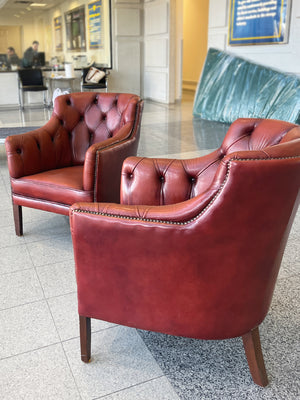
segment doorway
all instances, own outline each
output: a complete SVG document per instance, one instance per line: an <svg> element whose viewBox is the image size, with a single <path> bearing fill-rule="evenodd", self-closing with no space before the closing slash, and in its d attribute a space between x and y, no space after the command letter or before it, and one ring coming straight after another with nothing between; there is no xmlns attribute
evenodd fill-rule
<svg viewBox="0 0 300 400"><path fill-rule="evenodd" d="M183 0L183 40L182 63L182 91L189 91L195 93L199 79L205 60L207 52L208 34L209 1L210 0Z"/></svg>

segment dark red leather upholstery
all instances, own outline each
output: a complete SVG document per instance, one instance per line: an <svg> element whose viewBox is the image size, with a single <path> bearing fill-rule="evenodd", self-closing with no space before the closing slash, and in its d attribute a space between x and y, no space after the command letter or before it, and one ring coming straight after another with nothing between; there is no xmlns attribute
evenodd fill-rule
<svg viewBox="0 0 300 400"><path fill-rule="evenodd" d="M59 96L56 100L51 118L43 127L25 134L8 137L5 142L12 190L12 197L14 205L31 207L68 215L68 207L76 201L108 201L119 202L119 193L121 169L123 161L127 156L136 154L138 144L143 103L139 97L133 94L99 93L75 93Z"/></svg>
<svg viewBox="0 0 300 400"><path fill-rule="evenodd" d="M222 174L219 179L223 179L224 172L219 168L221 163L225 163L227 155L231 156L235 151L255 151L262 150L266 147L278 144L290 128L290 124L283 121L278 121L250 119L241 119L237 122L232 124L220 148L214 152L203 157L187 160L180 160L139 158L127 160L122 172L123 176L122 183L122 204L139 204L162 205L173 204L190 199L206 191L215 189L211 185L217 171ZM217 189L219 186L219 180L214 182ZM147 179L148 185L141 185ZM274 126L277 133L274 138ZM138 186L138 190L134 189Z"/></svg>
<svg viewBox="0 0 300 400"><path fill-rule="evenodd" d="M300 127L286 122L272 120L240 119L232 124L220 148L209 155L192 160L167 160L130 157L123 164L121 191L121 204L89 203L74 204L70 210L71 229L75 254L79 315L94 318L134 327L188 337L206 339L222 339L245 335L257 327L264 319L268 311L287 238L299 201L300 175Z"/></svg>

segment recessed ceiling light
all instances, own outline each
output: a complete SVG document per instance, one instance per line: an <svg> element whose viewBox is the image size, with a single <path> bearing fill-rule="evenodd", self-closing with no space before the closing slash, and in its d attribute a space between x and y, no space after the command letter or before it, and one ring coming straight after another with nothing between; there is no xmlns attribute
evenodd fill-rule
<svg viewBox="0 0 300 400"><path fill-rule="evenodd" d="M43 7L47 5L48 4L42 3L31 3L30 6L33 7Z"/></svg>

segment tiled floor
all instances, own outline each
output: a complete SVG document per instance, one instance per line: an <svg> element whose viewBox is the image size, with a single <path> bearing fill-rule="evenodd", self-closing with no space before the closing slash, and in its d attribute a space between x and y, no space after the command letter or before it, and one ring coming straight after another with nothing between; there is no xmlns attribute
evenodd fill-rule
<svg viewBox="0 0 300 400"><path fill-rule="evenodd" d="M300 393L299 378L299 245L299 216L295 222L288 244L270 312L261 328L262 343L268 372L271 382L269 387L262 389L252 383L240 340L205 342L140 331L99 321L92 321L92 349L93 359L90 364L83 364L80 359L76 290L72 246L67 217L24 208L24 237L16 237L14 231L10 195L10 190L4 146L0 144L0 315L0 398L5 400L74 399L138 400L277 399L297 399ZM227 128L221 125L204 136L203 129L209 132L205 121L192 121L193 98L187 95L181 104L169 106L147 102L144 111L139 154L147 156L162 156L187 158L206 153L220 144ZM49 116L43 111L28 111L22 116L14 110L0 111L0 126L41 126Z"/></svg>

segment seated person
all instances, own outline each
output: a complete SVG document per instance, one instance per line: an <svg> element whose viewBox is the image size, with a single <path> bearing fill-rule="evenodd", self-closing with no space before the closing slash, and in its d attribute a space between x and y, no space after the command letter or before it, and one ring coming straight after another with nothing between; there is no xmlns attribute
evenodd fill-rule
<svg viewBox="0 0 300 400"><path fill-rule="evenodd" d="M7 56L8 64L9 66L13 65L20 66L20 60L16 53L14 48L10 46L7 50Z"/></svg>
<svg viewBox="0 0 300 400"><path fill-rule="evenodd" d="M39 42L37 41L33 41L32 46L29 47L24 53L22 62L22 66L25 68L29 68L37 65L36 62L36 61L38 58L38 50Z"/></svg>

